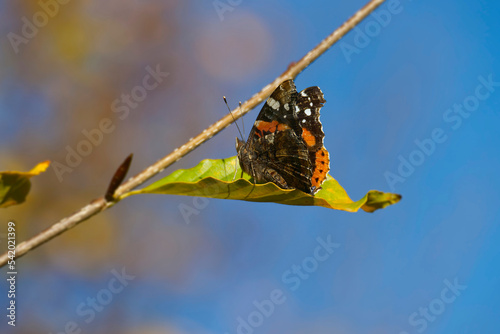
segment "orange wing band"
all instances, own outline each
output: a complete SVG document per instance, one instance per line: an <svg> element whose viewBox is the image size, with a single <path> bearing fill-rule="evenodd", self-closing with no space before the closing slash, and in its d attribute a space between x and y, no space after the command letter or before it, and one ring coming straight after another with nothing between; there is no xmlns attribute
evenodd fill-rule
<svg viewBox="0 0 500 334"><path fill-rule="evenodd" d="M312 186L319 188L325 179L330 168L329 163L330 163L329 154L326 148L322 147L321 149L316 152L315 161L315 169L312 176Z"/></svg>

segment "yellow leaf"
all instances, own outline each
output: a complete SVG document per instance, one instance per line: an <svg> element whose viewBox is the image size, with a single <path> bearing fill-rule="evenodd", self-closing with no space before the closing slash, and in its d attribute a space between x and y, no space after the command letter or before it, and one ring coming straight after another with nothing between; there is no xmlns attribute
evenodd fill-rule
<svg viewBox="0 0 500 334"><path fill-rule="evenodd" d="M50 163L49 161L45 161L36 165L34 168L27 172L11 171L0 172L0 208L4 208L13 205L19 204L24 202L28 194L31 187L31 183L29 179L33 176L38 175L43 172L49 167Z"/></svg>
<svg viewBox="0 0 500 334"><path fill-rule="evenodd" d="M235 156L228 159L212 160L208 159L202 161L196 166L190 169L178 170L143 189L127 193L123 197L135 194L167 194L239 200L258 202L271 202L289 205L320 206L333 209L355 212L361 208L369 213L396 203L401 199L400 195L371 190L363 198L355 202L351 200L340 184L329 174L320 191L313 196L296 189L282 189L273 183L259 184L253 184L245 173L242 178L232 181L234 175L242 174Z"/></svg>

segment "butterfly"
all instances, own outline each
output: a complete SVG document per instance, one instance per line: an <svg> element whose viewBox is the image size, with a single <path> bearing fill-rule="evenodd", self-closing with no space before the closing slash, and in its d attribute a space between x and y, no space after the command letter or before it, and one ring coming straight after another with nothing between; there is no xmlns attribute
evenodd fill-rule
<svg viewBox="0 0 500 334"><path fill-rule="evenodd" d="M293 80L286 80L279 85L267 100L260 112L251 130L246 142L236 138L236 145L237 155L242 170L253 178L256 183L272 182L284 189L298 189L308 194L313 195L321 189L321 185L325 180L330 169L329 153L323 145L324 134L320 120L320 110L326 101L320 88L316 86L307 88L298 93Z"/></svg>

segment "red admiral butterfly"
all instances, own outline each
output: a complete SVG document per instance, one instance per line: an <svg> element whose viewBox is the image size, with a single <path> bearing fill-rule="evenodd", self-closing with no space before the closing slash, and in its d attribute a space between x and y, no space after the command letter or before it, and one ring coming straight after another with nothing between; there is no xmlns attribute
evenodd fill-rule
<svg viewBox="0 0 500 334"><path fill-rule="evenodd" d="M298 93L293 80L287 80L280 84L267 100L257 118L246 143L237 138L236 147L239 162L243 171L253 177L254 181L258 183L273 182L281 188L288 189L295 188L309 194L313 195L320 189L330 168L329 163L329 153L323 145L324 134L319 117L319 112L325 101L323 94L319 87L309 87Z"/></svg>

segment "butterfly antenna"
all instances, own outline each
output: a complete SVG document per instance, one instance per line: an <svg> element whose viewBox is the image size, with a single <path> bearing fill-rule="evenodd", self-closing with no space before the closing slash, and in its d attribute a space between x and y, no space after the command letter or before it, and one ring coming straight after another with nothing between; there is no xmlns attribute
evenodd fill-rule
<svg viewBox="0 0 500 334"><path fill-rule="evenodd" d="M240 100L239 104L240 118L242 119L242 123L243 133L245 133L244 123L244 119L240 117L242 117L242 104Z"/></svg>
<svg viewBox="0 0 500 334"><path fill-rule="evenodd" d="M240 140L244 140L243 137L243 135L232 112L228 104L225 96L223 96L224 101L232 117L240 135L242 139ZM238 169L237 164L238 164L237 162L238 158L237 158L235 166L235 172L233 176L233 181L235 180ZM240 116L241 114L241 101L240 103ZM243 171L242 172L243 174Z"/></svg>
<svg viewBox="0 0 500 334"><path fill-rule="evenodd" d="M243 141L243 135L240 129L232 112L229 106L228 105L227 101L225 96L223 96L224 101L233 119L235 124L242 139Z"/></svg>

